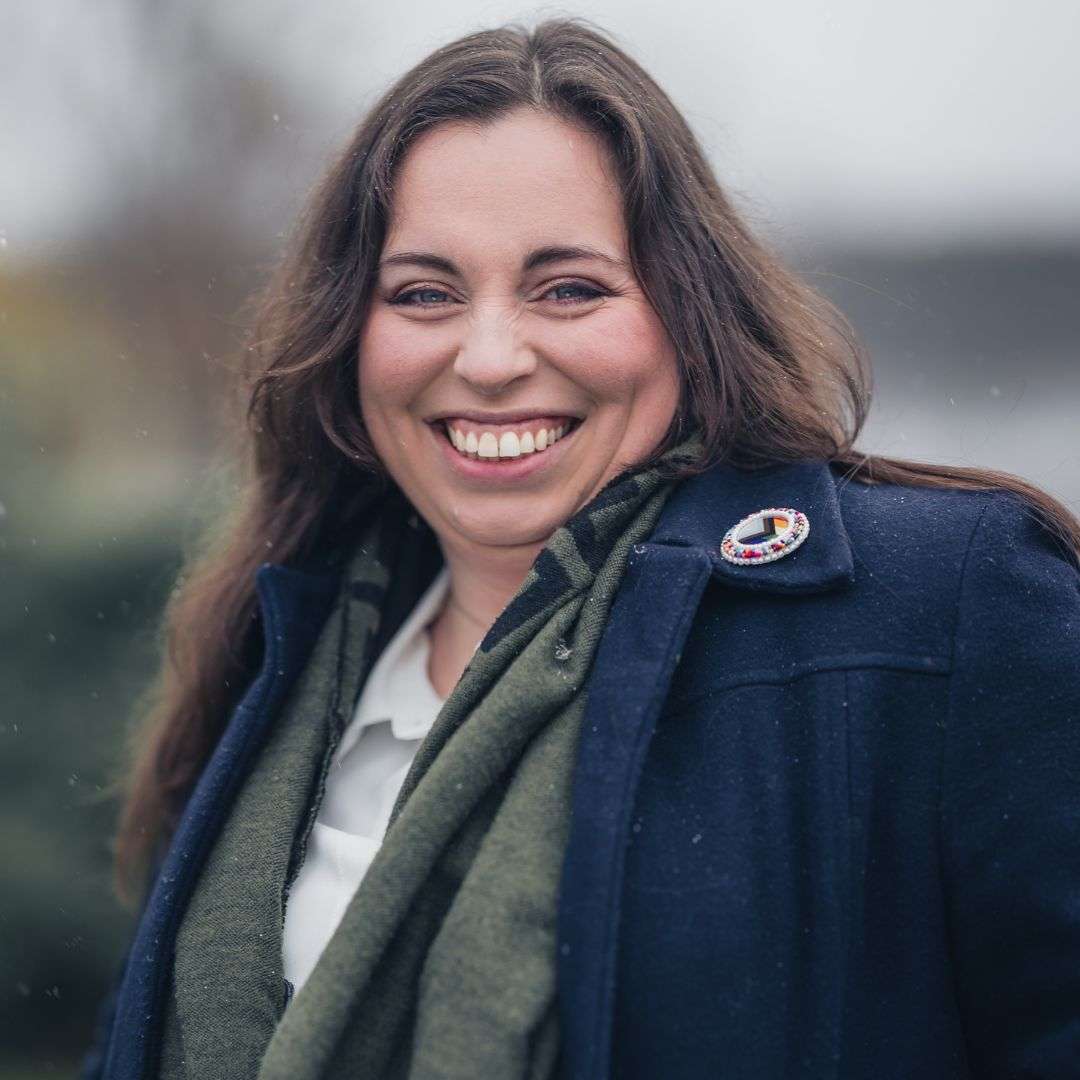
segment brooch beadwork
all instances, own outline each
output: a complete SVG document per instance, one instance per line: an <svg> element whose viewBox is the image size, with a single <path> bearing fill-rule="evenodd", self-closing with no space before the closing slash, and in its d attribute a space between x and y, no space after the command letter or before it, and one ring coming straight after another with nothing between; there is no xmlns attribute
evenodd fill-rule
<svg viewBox="0 0 1080 1080"><path fill-rule="evenodd" d="M757 511L742 519L725 533L720 548L720 553L725 560L738 565L757 565L783 558L795 550L806 538L809 532L809 521L802 512L789 508L770 508Z"/></svg>

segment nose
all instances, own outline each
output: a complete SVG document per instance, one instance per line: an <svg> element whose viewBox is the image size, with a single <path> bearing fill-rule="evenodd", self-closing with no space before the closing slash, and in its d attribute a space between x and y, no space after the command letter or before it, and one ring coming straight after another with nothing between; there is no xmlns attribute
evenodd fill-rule
<svg viewBox="0 0 1080 1080"><path fill-rule="evenodd" d="M536 366L535 352L520 337L511 321L504 314L491 313L486 317L475 317L470 322L467 335L461 344L453 365L455 373L480 394L495 396L515 380L532 373Z"/></svg>

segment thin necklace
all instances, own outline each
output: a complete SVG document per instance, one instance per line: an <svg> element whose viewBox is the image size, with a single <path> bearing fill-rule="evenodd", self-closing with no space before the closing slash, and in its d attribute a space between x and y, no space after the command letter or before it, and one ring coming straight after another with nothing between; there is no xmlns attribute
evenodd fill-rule
<svg viewBox="0 0 1080 1080"><path fill-rule="evenodd" d="M482 642L489 628L488 624L474 616L461 606L451 594L447 597L449 602L448 606L454 606L459 610L482 631L480 638L477 640L472 652L475 653ZM429 641L433 641L432 628L435 624L433 623L427 628L429 636Z"/></svg>
<svg viewBox="0 0 1080 1080"><path fill-rule="evenodd" d="M464 608L456 599L451 592L449 599L450 605L455 607L460 611L471 621L477 626L486 631L489 624L473 615Z"/></svg>

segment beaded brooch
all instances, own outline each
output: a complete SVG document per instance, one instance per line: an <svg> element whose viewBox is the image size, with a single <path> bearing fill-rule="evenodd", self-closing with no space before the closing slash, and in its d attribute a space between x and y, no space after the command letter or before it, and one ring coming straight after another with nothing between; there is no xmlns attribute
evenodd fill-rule
<svg viewBox="0 0 1080 1080"><path fill-rule="evenodd" d="M793 552L806 538L809 532L809 521L802 512L789 508L770 508L754 512L741 520L725 533L720 549L722 557L729 562L739 565L756 565L777 560Z"/></svg>

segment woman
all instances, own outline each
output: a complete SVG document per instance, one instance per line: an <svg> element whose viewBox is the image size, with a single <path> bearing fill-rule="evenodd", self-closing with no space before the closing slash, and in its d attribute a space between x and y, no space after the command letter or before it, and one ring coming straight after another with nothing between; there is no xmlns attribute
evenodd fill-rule
<svg viewBox="0 0 1080 1080"><path fill-rule="evenodd" d="M843 319L765 252L732 211L683 119L648 75L600 33L575 20L472 34L437 51L401 79L373 109L319 190L259 313L246 435L252 476L246 499L171 599L168 652L153 717L139 748L119 839L119 867L132 895L150 865L141 920L85 1075L108 1077L692 1077L1073 1076L1080 1056L1080 917L1077 912L1080 779L1080 524L1047 495L1011 476L870 457L852 449L867 408L867 371Z"/></svg>

